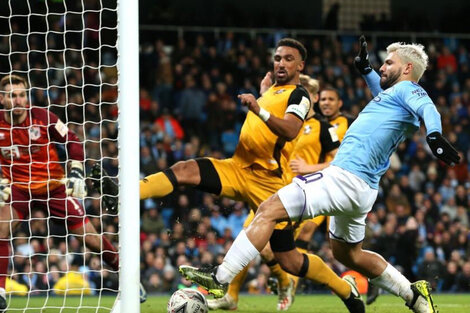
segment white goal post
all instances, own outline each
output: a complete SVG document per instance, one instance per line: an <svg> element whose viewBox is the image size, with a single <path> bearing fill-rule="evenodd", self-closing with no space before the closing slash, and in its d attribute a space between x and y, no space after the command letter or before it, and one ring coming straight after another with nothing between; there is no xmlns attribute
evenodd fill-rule
<svg viewBox="0 0 470 313"><path fill-rule="evenodd" d="M10 141L6 144L5 134L13 134L14 126L0 126L0 141L2 178L10 178L8 183L0 182L0 193L5 186L16 190L4 205L0 200L0 210L9 210L12 217L7 221L10 233L9 238L0 238L0 297L4 296L5 285L7 312L41 312L45 310L92 310L96 312L140 312L139 294L140 268L139 149L139 54L138 1L122 0L5 0L0 9L0 79L6 76L9 80L8 86L18 85L16 76L23 78L28 86L26 93L30 106L25 109L28 113L25 126L19 125L30 144L18 143L12 135L7 137ZM119 213L106 210L103 197L96 188L105 188L101 179L98 187L92 185L94 179L87 179L88 195L67 194L76 164L83 166L82 177L91 173L94 165L99 163L112 179L119 182ZM43 197L31 186L38 184L36 170L42 167L45 174L40 182L47 195ZM0 124L13 114L13 109L0 108ZM19 182L13 171L22 166L30 171ZM19 188L29 199L25 200L17 198ZM34 153L41 150L47 161L37 158ZM89 235L89 224L96 232ZM12 90L1 93L13 96ZM77 151L83 150L83 160ZM27 203L20 208L19 203ZM60 180L57 173L62 173Z"/></svg>
<svg viewBox="0 0 470 313"><path fill-rule="evenodd" d="M138 1L120 0L118 4L118 22L119 84L120 132L119 148L120 162L120 199L121 203L120 218L120 246L121 268L120 276L121 312L140 312L139 298L140 256L139 232L140 226L139 193L139 126L139 50L138 15Z"/></svg>

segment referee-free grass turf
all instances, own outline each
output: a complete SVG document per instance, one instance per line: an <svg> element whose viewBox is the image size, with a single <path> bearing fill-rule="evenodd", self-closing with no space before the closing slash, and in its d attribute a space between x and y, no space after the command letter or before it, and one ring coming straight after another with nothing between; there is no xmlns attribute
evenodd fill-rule
<svg viewBox="0 0 470 313"><path fill-rule="evenodd" d="M8 311L10 313L16 312L35 313L93 313L108 313L114 302L114 297L103 297L100 299L96 297L68 297L65 299L62 297L33 297L29 298L21 297L12 297ZM289 311L295 313L348 313L340 299L332 295L299 295L295 298L295 302ZM435 302L438 306L439 313L470 313L470 294L436 294L434 297ZM251 313L276 312L276 297L268 295L256 296L242 295L239 302L238 313ZM375 313L410 313L411 311L406 307L401 299L390 295L381 295L376 302L366 308L366 312ZM141 305L141 313L165 313L169 295L164 296L149 296L147 302ZM225 312L227 311L210 311L216 313ZM134 312L124 312L127 313L136 313Z"/></svg>

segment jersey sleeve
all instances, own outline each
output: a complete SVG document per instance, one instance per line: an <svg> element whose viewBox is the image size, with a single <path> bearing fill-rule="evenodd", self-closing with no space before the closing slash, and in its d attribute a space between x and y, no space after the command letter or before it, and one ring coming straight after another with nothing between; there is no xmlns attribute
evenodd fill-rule
<svg viewBox="0 0 470 313"><path fill-rule="evenodd" d="M395 92L405 109L409 110L421 118L424 122L428 134L436 131L442 133L441 117L433 102L424 89L418 84L414 82L403 82L396 85Z"/></svg>
<svg viewBox="0 0 470 313"><path fill-rule="evenodd" d="M53 113L49 111L48 114L48 120L49 126L48 128L51 141L53 141L66 144L67 154L68 158L72 160L83 161L84 159L84 152L83 148L82 143L76 134L71 130Z"/></svg>
<svg viewBox="0 0 470 313"><path fill-rule="evenodd" d="M338 148L340 146L340 142L336 132L336 130L333 126L326 122L322 121L320 121L320 141L322 149L322 153L327 153Z"/></svg>
<svg viewBox="0 0 470 313"><path fill-rule="evenodd" d="M371 92L374 97L378 95L379 93L383 91L383 90L380 86L380 77L377 73L376 71L372 70L371 72L366 75L363 75L364 78Z"/></svg>
<svg viewBox="0 0 470 313"><path fill-rule="evenodd" d="M308 93L303 87L297 87L290 95L285 113L289 113L294 115L303 121L304 121L310 109L310 101Z"/></svg>

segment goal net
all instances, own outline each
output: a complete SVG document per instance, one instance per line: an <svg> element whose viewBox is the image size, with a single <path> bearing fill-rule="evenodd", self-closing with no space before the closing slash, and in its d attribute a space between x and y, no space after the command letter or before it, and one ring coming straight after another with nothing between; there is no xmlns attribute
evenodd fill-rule
<svg viewBox="0 0 470 313"><path fill-rule="evenodd" d="M56 203L61 196L52 172L52 150L56 152L65 177L71 176L70 161L76 159L70 145L73 140L83 149L84 176L89 174L93 165L98 163L113 180L117 181L118 172L117 39L117 1L96 0L8 0L1 3L0 14L0 77L13 74L25 78L30 87L26 92L30 105L27 122L15 126L29 134L29 144L22 147L13 134L15 125L4 134L0 128L0 142L2 150L18 147L20 152L29 156L29 162L19 164L12 155L8 169L2 163L2 172L9 171L12 176L9 187L15 189L15 164L23 168L29 168L30 181L20 188L27 200L19 200L13 193L11 197L12 203L0 209L10 211L10 217L7 221L10 236L2 239L8 242L9 254L1 257L0 264L8 258L8 271L0 275L6 278L6 298L9 312L62 312L74 308L73 312L110 312L119 287L117 252L112 247L118 247L118 217L116 213L106 210L101 200L103 195L93 189L90 179L85 180L89 191L84 198L72 196L72 200L66 201L63 216ZM60 142L49 128L42 134L33 113L34 108L43 108L53 113L77 136L78 140L66 135L66 142ZM47 144L49 162L43 166L50 180L43 182L47 187L45 196L41 197L33 189L35 182L34 169L39 161L34 154ZM88 241L92 242L98 237L98 248L87 248ZM88 234L87 225L92 225L98 235ZM0 114L13 116L14 112L3 109ZM10 144L1 142L4 138L10 138ZM46 119L50 123L54 122L49 115ZM55 122L59 134L63 131ZM43 141L37 137L46 136ZM87 215L80 213L81 208ZM20 209L21 214L14 213Z"/></svg>

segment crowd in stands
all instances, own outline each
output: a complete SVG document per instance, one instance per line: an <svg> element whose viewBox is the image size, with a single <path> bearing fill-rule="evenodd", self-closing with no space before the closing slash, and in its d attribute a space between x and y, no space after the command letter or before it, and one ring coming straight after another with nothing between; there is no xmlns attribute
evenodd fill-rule
<svg viewBox="0 0 470 313"><path fill-rule="evenodd" d="M380 253L390 262L399 268L411 279L428 279L438 291L470 292L470 181L468 160L470 156L470 55L464 42L431 39L422 41L430 57L429 67L420 83L433 99L442 118L444 135L460 150L462 162L450 169L432 157L425 141L424 129L400 145L392 158L392 165L382 179L378 198L373 210L368 216L365 246ZM244 36L228 32L216 38L211 34L190 34L170 40L143 41L140 51L140 173L142 177L164 169L179 161L202 156L221 158L230 157L234 152L246 111L237 100L237 94L249 92L257 96L260 81L272 67L272 49L280 35ZM141 277L149 292L168 292L192 284L179 276L177 269L181 264L204 265L219 263L241 229L249 210L246 204L204 193L191 188L179 187L173 194L163 199L149 199L141 202ZM37 88L32 91L32 104L48 106L69 124L86 142L87 169L96 160L104 158L103 165L111 176L118 175L117 148L117 98L115 54L105 51L98 60L94 54L86 63L90 65L83 70L61 71L63 58L80 68L85 64L83 57L75 54L47 58L46 54L30 55L20 53L11 59L12 70L28 73ZM83 248L73 236L65 236L64 228L46 225L47 218L42 211L32 213L34 219L14 234L12 271L14 279L27 285L32 290L48 290L70 268L80 268L93 288L117 289L117 275L101 269L101 256L88 253L83 256ZM298 37L308 48L308 56L304 72L320 81L321 88L329 86L338 89L344 103L343 112L356 117L372 97L365 83L352 66L358 50L357 37ZM90 198L85 201L87 212L98 231L105 231L117 245L117 217L102 214L98 198ZM334 259L328 245L325 229L317 231L309 248L319 255L339 274L347 269ZM268 268L257 259L250 271L245 290L255 293L265 293ZM371 62L378 70L387 40L369 45ZM324 289L305 282L301 287L307 292ZM51 68L58 67L45 73L27 67L47 65ZM68 87L43 89L45 83ZM48 49L63 41L50 39ZM39 46L43 44L32 36L30 42ZM0 42L0 51L9 44ZM88 88L74 88L85 84Z"/></svg>
<svg viewBox="0 0 470 313"><path fill-rule="evenodd" d="M368 218L365 246L380 253L390 262L399 268L411 279L428 279L438 291L470 292L470 184L468 160L470 156L470 55L464 43L433 39L423 41L430 58L430 64L420 83L434 100L442 118L444 135L460 150L462 162L450 169L432 157L425 141L424 128L411 138L401 144L392 158L392 166L383 177L377 202ZM216 39L211 36L195 35L180 37L172 43L157 40L143 45L141 56L141 115L141 177L163 169L178 161L201 156L230 157L236 147L239 131L246 113L237 101L236 94L248 92L258 95L259 82L272 65L272 50L276 37L270 35L248 38L227 32ZM190 284L179 276L177 269L180 264L205 265L219 262L237 234L249 209L246 204L218 197L181 186L174 194L164 199L142 201L142 257L141 266L143 277L150 277L147 286L150 292L166 292ZM358 52L357 38L305 37L301 39L309 50L304 73L320 80L321 88L328 86L338 89L344 102L343 111L355 117L372 97L364 81L353 68L353 59ZM319 255L340 274L347 269L333 259L324 230L316 233L311 244L311 250ZM252 269L245 290L256 293L267 291L263 285L269 272L258 260ZM392 39L387 39L374 45L370 42L370 59L377 70L381 64L380 53ZM322 288L304 282L303 289L308 292Z"/></svg>

